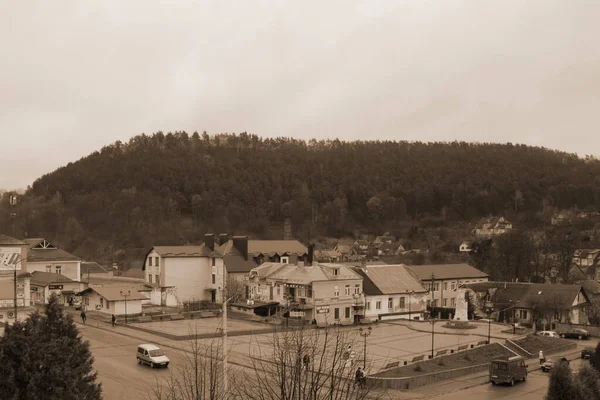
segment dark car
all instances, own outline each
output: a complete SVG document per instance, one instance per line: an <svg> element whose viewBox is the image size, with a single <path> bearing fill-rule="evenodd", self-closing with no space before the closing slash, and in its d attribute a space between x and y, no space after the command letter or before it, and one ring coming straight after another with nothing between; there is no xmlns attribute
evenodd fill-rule
<svg viewBox="0 0 600 400"><path fill-rule="evenodd" d="M573 328L575 329L571 329L564 331L559 332L559 336L562 338L576 338L580 340L583 339L589 339L591 335L589 332L583 329L577 328Z"/></svg>
<svg viewBox="0 0 600 400"><path fill-rule="evenodd" d="M585 347L581 352L581 359L591 359L595 353L595 348L591 347Z"/></svg>
<svg viewBox="0 0 600 400"><path fill-rule="evenodd" d="M548 359L541 365L541 370L544 372L548 372L553 368L556 363L561 362L565 362L569 363L568 359L567 359L564 357L562 357L562 358L558 360Z"/></svg>

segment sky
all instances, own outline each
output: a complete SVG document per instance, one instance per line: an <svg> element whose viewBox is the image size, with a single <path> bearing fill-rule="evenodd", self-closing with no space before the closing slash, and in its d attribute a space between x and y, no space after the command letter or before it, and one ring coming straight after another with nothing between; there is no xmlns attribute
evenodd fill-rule
<svg viewBox="0 0 600 400"><path fill-rule="evenodd" d="M41 176L119 140L126 141L137 134L181 130L214 133L250 132L260 136L352 140L466 141L528 144L585 155L600 156L600 2L595 0L492 0L394 0L212 1L102 0L43 1L21 0L0 2L0 189L25 188Z"/></svg>

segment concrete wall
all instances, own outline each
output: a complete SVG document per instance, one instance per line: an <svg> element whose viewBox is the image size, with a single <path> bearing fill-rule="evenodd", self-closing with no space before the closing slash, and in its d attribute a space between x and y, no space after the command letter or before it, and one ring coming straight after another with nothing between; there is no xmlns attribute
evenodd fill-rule
<svg viewBox="0 0 600 400"><path fill-rule="evenodd" d="M470 278L450 279L442 280L434 279L434 286L433 297L431 293L427 296L424 297L425 301L435 300L436 306L437 307L455 308L456 298L459 292L457 289L459 285L480 282L487 282L489 278L486 277L482 278ZM422 282L423 287L428 290L431 285L431 280L424 279ZM445 299L445 305L443 304Z"/></svg>
<svg viewBox="0 0 600 400"><path fill-rule="evenodd" d="M81 263L80 261L63 261L65 262L57 261L37 261L33 262L29 262L28 267L28 272L40 271L41 272L47 272L47 267L50 267L50 273L56 273L56 267L59 266L61 267L61 274L75 281L80 281L81 271L80 269Z"/></svg>
<svg viewBox="0 0 600 400"><path fill-rule="evenodd" d="M84 303L86 311L94 311L101 312L106 314L125 315L125 300L113 301L108 301L95 292L84 294ZM142 300L127 300L127 315L131 315L140 314L142 311Z"/></svg>
<svg viewBox="0 0 600 400"><path fill-rule="evenodd" d="M409 309L410 311L410 318L413 319L419 316L419 319L423 319L423 313L426 309L426 296L423 292L418 294L411 295L405 294L395 294L375 296L367 296L366 300L365 313L365 318L388 319L409 319ZM393 305L391 309L388 306L388 299L393 298ZM404 298L404 302L405 306L401 309L400 304L400 298ZM377 310L376 305L379 300L381 303L381 308ZM385 314L395 313L395 315L385 315Z"/></svg>

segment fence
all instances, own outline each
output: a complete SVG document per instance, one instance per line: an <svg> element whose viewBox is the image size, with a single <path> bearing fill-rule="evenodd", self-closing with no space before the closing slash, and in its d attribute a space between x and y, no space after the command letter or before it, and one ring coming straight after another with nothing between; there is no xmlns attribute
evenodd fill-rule
<svg viewBox="0 0 600 400"><path fill-rule="evenodd" d="M578 324L556 323L556 330L559 332L568 330L574 328L579 328L587 330L592 336L596 337L600 337L600 326Z"/></svg>

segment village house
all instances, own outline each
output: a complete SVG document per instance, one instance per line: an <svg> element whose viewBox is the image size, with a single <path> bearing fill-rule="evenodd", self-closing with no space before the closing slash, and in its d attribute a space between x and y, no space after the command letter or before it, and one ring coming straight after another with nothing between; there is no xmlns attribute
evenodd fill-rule
<svg viewBox="0 0 600 400"><path fill-rule="evenodd" d="M29 272L39 271L64 275L74 281L80 281L81 277L81 259L78 257L54 245L43 238L24 239L28 244L27 259Z"/></svg>
<svg viewBox="0 0 600 400"><path fill-rule="evenodd" d="M137 290L137 286L127 285L93 285L77 294L83 298L84 309L91 310L107 314L113 314L116 316L129 315L138 315L142 313L142 301L147 300L147 296L141 293Z"/></svg>
<svg viewBox="0 0 600 400"><path fill-rule="evenodd" d="M333 249L323 249L319 250L315 250L315 261L318 262L329 263L333 263L341 261L341 254L337 251Z"/></svg>
<svg viewBox="0 0 600 400"><path fill-rule="evenodd" d="M320 326L331 324L350 324L355 323L363 317L364 300L362 285L362 278L349 267L338 264L312 264L311 260L306 263L288 264L267 262L253 269L248 276L249 297L248 304L254 309L265 306L269 310L267 315L276 310L277 315L294 318L298 318L313 322Z"/></svg>
<svg viewBox="0 0 600 400"><path fill-rule="evenodd" d="M459 252L470 252L474 249L472 248L473 244L472 241L464 241L460 244L459 248Z"/></svg>
<svg viewBox="0 0 600 400"><path fill-rule="evenodd" d="M485 296L481 298L487 306L489 311L493 311L491 316L494 320L531 326L536 325L541 329L555 329L555 323L569 323L578 324L586 321L585 308L589 303L589 297L584 288L579 285L553 284L524 283L516 282L487 282L486 284L466 285L476 291L485 290Z"/></svg>
<svg viewBox="0 0 600 400"><path fill-rule="evenodd" d="M354 242L353 240L345 239L340 239L336 245L335 244L334 250L341 255L338 261L349 261L357 256L356 252L353 246Z"/></svg>
<svg viewBox="0 0 600 400"><path fill-rule="evenodd" d="M71 299L85 288L86 284L81 282L75 281L61 274L44 272L39 271L35 271L31 274L30 283L31 301L35 304L47 304L49 299L52 294L56 294L58 297L59 304L68 304L70 299Z"/></svg>
<svg viewBox="0 0 600 400"><path fill-rule="evenodd" d="M503 217L487 217L475 228L474 233L477 238L489 238L495 236L501 235L507 232L513 228L512 224Z"/></svg>
<svg viewBox="0 0 600 400"><path fill-rule="evenodd" d="M28 272L28 261L27 257L28 243L2 234L0 234L0 323L6 323L11 324L15 321L14 308L15 300L14 280L16 275L17 289L16 297L17 299L17 320L24 320L31 310L30 287L30 275Z"/></svg>
<svg viewBox="0 0 600 400"><path fill-rule="evenodd" d="M432 311L441 317L452 319L456 308L456 298L460 293L458 290L459 286L469 283L482 282L488 281L489 276L485 273L467 264L444 264L440 265L411 265L406 267L414 272L421 282L425 289L429 291L426 302L427 307L431 313Z"/></svg>
<svg viewBox="0 0 600 400"><path fill-rule="evenodd" d="M363 278L363 287L365 299L365 309L364 316L368 319L386 320L395 319L414 319L423 320L426 309L426 301L428 292L422 285L417 275L404 265L365 265L360 267L355 267L354 271Z"/></svg>
<svg viewBox="0 0 600 400"><path fill-rule="evenodd" d="M380 256L389 256L394 255L395 252L397 248L393 243L384 243L380 245L379 245L377 249L377 255Z"/></svg>

